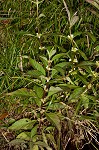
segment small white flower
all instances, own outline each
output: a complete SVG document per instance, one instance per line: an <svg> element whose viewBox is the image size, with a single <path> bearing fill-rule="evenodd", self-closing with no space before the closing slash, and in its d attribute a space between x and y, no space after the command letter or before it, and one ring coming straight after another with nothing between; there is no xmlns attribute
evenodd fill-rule
<svg viewBox="0 0 99 150"><path fill-rule="evenodd" d="M40 38L42 34L36 33L38 38L40 39Z"/></svg>
<svg viewBox="0 0 99 150"><path fill-rule="evenodd" d="M96 64L98 68L99 66L99 61L96 61Z"/></svg>
<svg viewBox="0 0 99 150"><path fill-rule="evenodd" d="M73 61L75 63L79 62L78 61L76 57Z"/></svg>
<svg viewBox="0 0 99 150"><path fill-rule="evenodd" d="M49 72L51 69L48 65L46 68Z"/></svg>
<svg viewBox="0 0 99 150"><path fill-rule="evenodd" d="M40 45L39 49L41 50L45 50L45 47L41 47Z"/></svg>
<svg viewBox="0 0 99 150"><path fill-rule="evenodd" d="M75 52L79 49L75 48L72 47L71 51Z"/></svg>
<svg viewBox="0 0 99 150"><path fill-rule="evenodd" d="M71 62L71 58L70 57L69 62Z"/></svg>
<svg viewBox="0 0 99 150"><path fill-rule="evenodd" d="M69 38L67 39L70 39L72 41L74 37L72 33L71 35L66 36Z"/></svg>
<svg viewBox="0 0 99 150"><path fill-rule="evenodd" d="M97 72L93 71L92 72L92 73L94 77L98 77L99 74Z"/></svg>

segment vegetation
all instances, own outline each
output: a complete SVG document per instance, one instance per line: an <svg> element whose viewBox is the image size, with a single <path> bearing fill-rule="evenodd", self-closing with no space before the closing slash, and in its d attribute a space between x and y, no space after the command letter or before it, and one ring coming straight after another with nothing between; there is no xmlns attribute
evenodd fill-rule
<svg viewBox="0 0 99 150"><path fill-rule="evenodd" d="M42 1L34 0L18 0L14 1L2 0L0 8L0 69L0 110L1 108L0 117L0 126L1 124L0 134L1 150L15 149L22 150L77 150L83 149L98 150L99 142L99 83L98 85L99 77L99 62L98 58L99 54L99 37L98 33L99 17L99 0L76 0L78 1L70 0L40 0Z"/></svg>

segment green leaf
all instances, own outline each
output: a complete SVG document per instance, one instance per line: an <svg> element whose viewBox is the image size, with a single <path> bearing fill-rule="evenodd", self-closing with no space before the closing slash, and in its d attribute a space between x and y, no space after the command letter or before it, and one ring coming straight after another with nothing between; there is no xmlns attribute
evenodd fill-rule
<svg viewBox="0 0 99 150"><path fill-rule="evenodd" d="M39 99L40 97L40 100L43 96L44 91L43 88L39 87L40 86L35 85L33 89L34 89Z"/></svg>
<svg viewBox="0 0 99 150"><path fill-rule="evenodd" d="M42 134L43 140L48 146L47 138L44 132Z"/></svg>
<svg viewBox="0 0 99 150"><path fill-rule="evenodd" d="M83 84L87 85L88 83L86 79L87 78L83 76L85 75L82 76L78 74L79 75L77 75L80 80Z"/></svg>
<svg viewBox="0 0 99 150"><path fill-rule="evenodd" d="M85 96L87 95L83 94L81 96L82 103L85 109L87 109L89 105L89 98Z"/></svg>
<svg viewBox="0 0 99 150"><path fill-rule="evenodd" d="M33 124L37 121L35 120L31 121L31 120L27 118L22 118L24 119L21 119L12 124L9 128L9 129L14 130L27 129L29 129L27 127L29 126L27 125L32 125L33 127Z"/></svg>
<svg viewBox="0 0 99 150"><path fill-rule="evenodd" d="M25 144L27 142L21 139L15 139L11 141L10 140L9 145L14 146L22 144Z"/></svg>
<svg viewBox="0 0 99 150"><path fill-rule="evenodd" d="M38 141L33 144L43 147L44 147L48 150L53 150L44 142Z"/></svg>
<svg viewBox="0 0 99 150"><path fill-rule="evenodd" d="M38 145L34 145L31 149L32 150L39 150L39 149Z"/></svg>
<svg viewBox="0 0 99 150"><path fill-rule="evenodd" d="M56 142L53 135L51 134L46 134L47 137L53 145L55 149L56 150L57 150L57 147Z"/></svg>
<svg viewBox="0 0 99 150"><path fill-rule="evenodd" d="M75 85L69 84L58 84L58 86L65 90L68 89L74 89L80 87Z"/></svg>
<svg viewBox="0 0 99 150"><path fill-rule="evenodd" d="M47 52L49 56L49 59L51 59L51 58L56 52L56 50L54 50L54 46L50 51L48 49Z"/></svg>
<svg viewBox="0 0 99 150"><path fill-rule="evenodd" d="M61 109L66 108L64 107L66 106L61 103L58 102L56 103L57 102L50 104L47 109L50 110L56 110L56 111Z"/></svg>
<svg viewBox="0 0 99 150"><path fill-rule="evenodd" d="M85 59L83 60L88 60L88 59L84 52L80 50L78 50L79 54Z"/></svg>
<svg viewBox="0 0 99 150"><path fill-rule="evenodd" d="M92 40L94 43L96 41L96 37L91 33L90 32L86 32L86 33Z"/></svg>
<svg viewBox="0 0 99 150"><path fill-rule="evenodd" d="M95 48L96 51L99 52L99 46L98 44Z"/></svg>
<svg viewBox="0 0 99 150"><path fill-rule="evenodd" d="M33 138L37 133L38 124L34 127L33 128L31 131L31 138Z"/></svg>
<svg viewBox="0 0 99 150"><path fill-rule="evenodd" d="M48 61L46 57L42 56L40 56L40 58L45 67L48 65Z"/></svg>
<svg viewBox="0 0 99 150"><path fill-rule="evenodd" d="M86 66L90 66L97 65L93 62L89 61L84 61L77 65L79 67Z"/></svg>
<svg viewBox="0 0 99 150"><path fill-rule="evenodd" d="M28 74L35 78L40 78L40 77L42 74L40 71L36 70L30 70L26 73Z"/></svg>
<svg viewBox="0 0 99 150"><path fill-rule="evenodd" d="M71 62L64 62L60 63L54 66L54 67L58 66L62 68L65 67L72 65L71 64Z"/></svg>
<svg viewBox="0 0 99 150"><path fill-rule="evenodd" d="M30 63L34 69L35 69L41 72L43 76L44 75L45 77L46 73L44 69L40 63L39 63L35 60L31 58L30 59Z"/></svg>
<svg viewBox="0 0 99 150"><path fill-rule="evenodd" d="M15 138L20 139L21 139L29 141L30 139L30 132L23 132L21 133Z"/></svg>
<svg viewBox="0 0 99 150"><path fill-rule="evenodd" d="M53 113L47 113L45 114L49 121L53 124L54 124L57 129L58 129L59 133L61 132L61 125L60 120L57 114Z"/></svg>
<svg viewBox="0 0 99 150"><path fill-rule="evenodd" d="M65 72L64 69L59 66L56 66L52 69L56 69L58 73L59 71L61 75L64 76L65 76Z"/></svg>
<svg viewBox="0 0 99 150"><path fill-rule="evenodd" d="M84 92L85 88L86 87L78 87L80 88L76 88L70 96L69 99L69 101L74 100L80 98L81 94Z"/></svg>
<svg viewBox="0 0 99 150"><path fill-rule="evenodd" d="M61 58L61 57L66 55L66 53L62 53L60 54L56 54L52 59L52 61L56 60L56 61L60 60L58 59Z"/></svg>
<svg viewBox="0 0 99 150"><path fill-rule="evenodd" d="M20 88L22 89L19 89L10 93L7 93L7 95L13 96L11 95L15 96L28 97L34 97L35 96L35 92L34 94L33 90L25 88Z"/></svg>
<svg viewBox="0 0 99 150"><path fill-rule="evenodd" d="M51 86L48 92L48 96L46 97L49 97L56 93L61 92L63 90L59 87L55 87Z"/></svg>

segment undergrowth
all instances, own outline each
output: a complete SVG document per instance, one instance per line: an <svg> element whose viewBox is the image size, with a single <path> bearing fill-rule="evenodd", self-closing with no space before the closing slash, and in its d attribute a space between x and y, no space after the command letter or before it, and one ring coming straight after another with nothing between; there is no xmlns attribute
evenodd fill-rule
<svg viewBox="0 0 99 150"><path fill-rule="evenodd" d="M70 0L49 0L51 1L44 0L40 1L24 0L8 1L1 1L0 12L0 32L1 36L0 41L0 89L1 113L0 117L1 131L1 149L19 149L26 150L24 149L37 150L78 150L83 149L98 150L99 142L99 87L98 83L99 79L99 62L98 58L99 54L99 37L98 33L99 15L99 4L98 0L80 0L76 1Z"/></svg>

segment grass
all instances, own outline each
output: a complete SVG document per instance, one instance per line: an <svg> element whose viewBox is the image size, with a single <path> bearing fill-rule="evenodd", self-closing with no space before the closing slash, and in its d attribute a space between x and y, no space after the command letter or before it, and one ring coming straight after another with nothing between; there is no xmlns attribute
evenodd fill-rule
<svg viewBox="0 0 99 150"><path fill-rule="evenodd" d="M16 1L2 1L0 8L0 32L1 36L0 43L0 93L0 99L1 103L0 107L1 111L0 113L1 135L1 149L15 149L45 150L43 149L52 150L78 150L83 149L98 150L99 140L99 87L98 83L99 79L99 63L98 59L99 53L99 38L98 34L99 14L98 16L99 8L99 4L97 0L93 1L88 0L78 1L53 0L47 1L48 0L42 1L22 1L18 0Z"/></svg>

